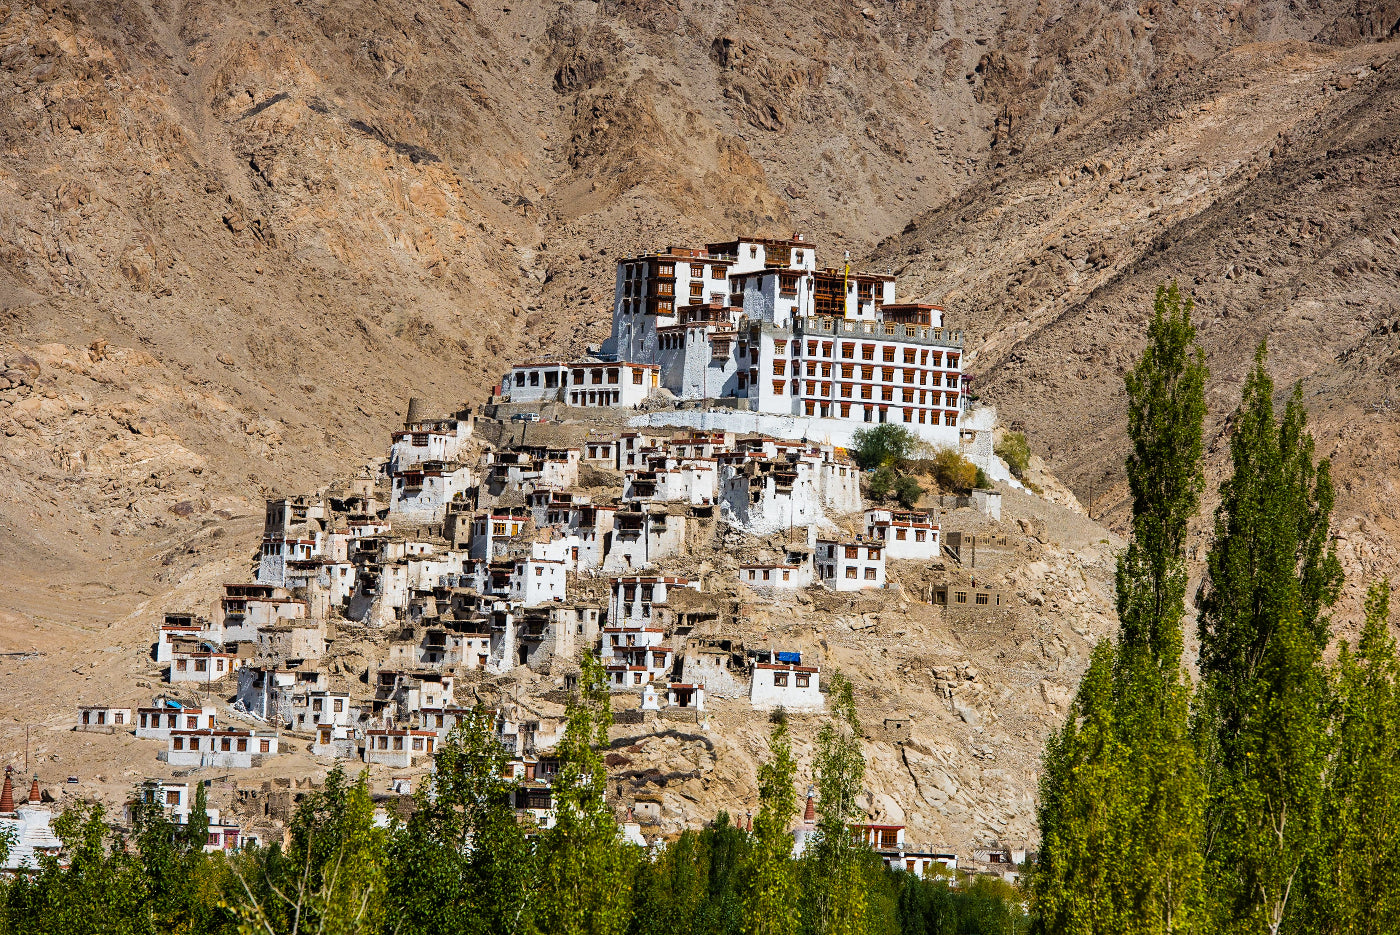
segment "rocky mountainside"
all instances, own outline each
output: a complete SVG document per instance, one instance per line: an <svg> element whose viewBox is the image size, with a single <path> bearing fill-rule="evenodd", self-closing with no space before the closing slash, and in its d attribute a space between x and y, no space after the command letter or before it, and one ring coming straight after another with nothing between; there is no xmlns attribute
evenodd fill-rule
<svg viewBox="0 0 1400 935"><path fill-rule="evenodd" d="M482 396L509 360L547 349L578 349L605 334L614 259L630 250L733 232L809 234L833 265L847 249L859 264L898 272L902 295L940 299L971 334L979 391L1025 428L1048 465L1109 521L1122 520L1120 372L1133 357L1152 286L1174 276L1195 293L1214 375L1215 471L1223 464L1218 432L1257 340L1268 334L1280 375L1301 381L1325 450L1336 458L1342 496L1338 517L1352 578L1396 569L1394 500L1400 232L1395 209L1398 3L1376 0L1139 4L882 0L758 6L666 0L316 2L312 0L120 0L38 5L0 0L0 541L4 649L136 646L161 607L246 572L247 545L269 489L309 490L376 453L411 390L442 410Z"/></svg>

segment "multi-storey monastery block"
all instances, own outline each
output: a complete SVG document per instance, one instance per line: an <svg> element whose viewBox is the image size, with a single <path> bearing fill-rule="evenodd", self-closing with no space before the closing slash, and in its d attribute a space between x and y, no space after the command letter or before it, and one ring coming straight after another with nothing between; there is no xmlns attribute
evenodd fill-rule
<svg viewBox="0 0 1400 935"><path fill-rule="evenodd" d="M530 364L514 368L503 380L502 394L512 402L554 400L574 405L638 405L652 384L679 399L709 401L753 412L860 423L899 423L935 443L957 447L964 401L962 333L945 327L940 305L896 303L894 277L818 267L815 248L798 235L789 240L743 238L699 248L673 247L618 262L611 333L596 360Z"/></svg>

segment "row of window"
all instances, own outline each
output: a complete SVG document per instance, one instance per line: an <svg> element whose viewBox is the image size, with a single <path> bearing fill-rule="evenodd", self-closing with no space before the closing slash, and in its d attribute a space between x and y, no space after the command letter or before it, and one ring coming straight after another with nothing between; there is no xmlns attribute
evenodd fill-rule
<svg viewBox="0 0 1400 935"><path fill-rule="evenodd" d="M370 741L374 744L374 748L380 750L390 750L390 741L392 738L392 750L401 751L405 749L404 742L405 738L401 735L390 737L386 735L379 735L375 737L371 737ZM434 738L425 738L421 736L415 736L411 738L412 742L411 747L413 751L432 753L434 749Z"/></svg>
<svg viewBox="0 0 1400 935"><path fill-rule="evenodd" d="M901 388L901 402L934 407L944 406L955 409L958 405L958 394L954 392L927 391L923 389ZM874 400L876 387L869 384L859 384L858 398L854 392L855 384L837 384L840 399ZM819 383L809 379L806 383L804 396L820 398L833 398L833 384L828 382ZM879 400L887 403L894 402L895 387L879 387ZM774 395L783 395L785 381L774 380L772 384ZM801 381L794 379L791 383L792 394L798 394L801 389Z"/></svg>
<svg viewBox="0 0 1400 935"><path fill-rule="evenodd" d="M866 381L897 382L913 385L940 387L945 384L956 389L960 384L960 374L955 371L948 372L915 368L903 369L867 365L859 367L859 379ZM805 376L831 379L838 365L841 379L851 380L856 379L857 365L849 364L837 365L808 361L805 370ZM777 359L772 362L772 373L777 376L784 376L787 372L787 360ZM793 361L793 377L802 375L801 362Z"/></svg>
<svg viewBox="0 0 1400 935"><path fill-rule="evenodd" d="M806 688L810 687L810 673L791 673L795 681L795 687L800 688ZM773 683L775 687L787 687L789 683L789 672L775 672L773 678Z"/></svg>
<svg viewBox="0 0 1400 935"><path fill-rule="evenodd" d="M910 365L942 367L945 356L945 351L886 344L861 343L859 347L859 359L869 361L876 360L877 346L882 361L888 363L900 362ZM835 342L810 339L806 343L806 357L833 358ZM856 342L841 342L840 359L856 359L857 346ZM960 358L960 352L948 351L946 357L948 369L957 369ZM784 354L788 346L788 339L778 339L774 341L775 354ZM791 356L801 356L803 342L798 339L792 339ZM888 334L896 334L891 329L902 327L887 323L886 330Z"/></svg>
<svg viewBox="0 0 1400 935"><path fill-rule="evenodd" d="M210 752L249 752L248 738L211 737L208 748ZM175 751L182 751L186 749L186 738L177 736L172 739L172 746ZM201 748L200 737L188 737L188 750L198 752ZM259 739L259 752L265 754L270 752L270 739Z"/></svg>
<svg viewBox="0 0 1400 935"><path fill-rule="evenodd" d="M760 570L752 569L748 569L748 581L756 581ZM764 568L761 572L761 580L766 581L771 581L771 570ZM781 571L781 580L786 581L790 581L790 570L785 569Z"/></svg>
<svg viewBox="0 0 1400 935"><path fill-rule="evenodd" d="M204 672L209 671L208 659L194 659L194 671L199 672ZM180 659L175 661L176 671L187 671L187 664L188 660ZM225 660L221 658L213 660L217 665L214 671L221 672L225 672Z"/></svg>
<svg viewBox="0 0 1400 935"><path fill-rule="evenodd" d="M861 576L858 569L854 566L846 566L844 577L851 580L860 580ZM823 578L832 579L836 577L834 565L821 565L821 574ZM863 580L878 580L878 570L873 567L866 567L864 571Z"/></svg>
<svg viewBox="0 0 1400 935"><path fill-rule="evenodd" d="M844 419L852 418L852 403L843 403L835 404L806 400L802 403L805 416L828 418L838 417ZM939 424L939 411L909 407L905 407L901 410L904 424L922 424L935 425ZM862 415L864 421L884 423L889 421L889 407L884 405L864 405ZM946 410L943 414L943 426L956 427L958 423L958 412Z"/></svg>

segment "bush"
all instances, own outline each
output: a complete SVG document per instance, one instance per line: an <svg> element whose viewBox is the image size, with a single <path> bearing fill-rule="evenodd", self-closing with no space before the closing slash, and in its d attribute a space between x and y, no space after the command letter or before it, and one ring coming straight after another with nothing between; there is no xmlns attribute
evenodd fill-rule
<svg viewBox="0 0 1400 935"><path fill-rule="evenodd" d="M949 447L938 449L930 460L931 472L941 489L953 491L968 491L977 484L979 469L954 449Z"/></svg>
<svg viewBox="0 0 1400 935"><path fill-rule="evenodd" d="M1019 479L1029 465L1030 453L1028 442L1022 432L1007 432L996 445L994 449L995 454L1006 462L1012 474Z"/></svg>
<svg viewBox="0 0 1400 935"><path fill-rule="evenodd" d="M893 469L888 466L882 466L872 474L867 486L867 492L873 499L882 500L887 498L899 479Z"/></svg>
<svg viewBox="0 0 1400 935"><path fill-rule="evenodd" d="M925 492L921 485L911 476L906 475L899 478L893 489L893 493L900 505L907 509L912 509L918 502Z"/></svg>
<svg viewBox="0 0 1400 935"><path fill-rule="evenodd" d="M981 467L976 467L975 487L979 489L992 489L993 483Z"/></svg>
<svg viewBox="0 0 1400 935"><path fill-rule="evenodd" d="M884 466L902 466L918 448L920 440L913 432L903 426L891 423L885 423L866 428L857 429L853 436L853 446L850 453L861 469L871 470Z"/></svg>

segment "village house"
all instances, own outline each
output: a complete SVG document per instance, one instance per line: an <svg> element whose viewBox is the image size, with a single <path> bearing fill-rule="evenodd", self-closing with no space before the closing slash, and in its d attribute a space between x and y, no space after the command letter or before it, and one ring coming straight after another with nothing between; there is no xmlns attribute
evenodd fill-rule
<svg viewBox="0 0 1400 935"><path fill-rule="evenodd" d="M294 694L290 700L289 722L293 731L314 732L321 726L349 728L356 722L358 713L352 702L349 693L320 690L312 690Z"/></svg>
<svg viewBox="0 0 1400 935"><path fill-rule="evenodd" d="M819 689L819 668L811 666L804 666L797 662L783 661L782 657L790 654L777 654L774 662L754 662L751 667L749 700L753 707L761 711L781 707L787 710L799 711L822 710L825 706L825 699Z"/></svg>
<svg viewBox="0 0 1400 935"><path fill-rule="evenodd" d="M260 765L264 757L279 755L279 736L276 732L233 729L214 729L210 730L181 730L171 731L163 758L170 766L210 767L221 769L244 769Z"/></svg>
<svg viewBox="0 0 1400 935"><path fill-rule="evenodd" d="M183 826L188 824L194 798L188 784L159 779L147 779L138 790L139 801L148 805L158 805L175 824ZM206 805L205 811L208 821L207 838L201 848L205 853L230 852L247 843L248 839L243 836L237 823L225 819L218 808ZM134 821L130 804L127 809L127 822Z"/></svg>
<svg viewBox="0 0 1400 935"><path fill-rule="evenodd" d="M469 491L477 485L478 481L471 467L456 462L424 461L393 474L389 507L391 519L409 523L437 523L443 521L449 502L466 497Z"/></svg>
<svg viewBox="0 0 1400 935"><path fill-rule="evenodd" d="M197 648L202 641L222 647L223 637L222 624L213 624L191 614L183 613L166 613L157 633L155 661L159 663L169 663L177 646L184 649Z"/></svg>
<svg viewBox="0 0 1400 935"><path fill-rule="evenodd" d="M76 729L80 731L93 731L107 733L123 732L133 725L132 712L130 708L113 707L105 705L80 705L78 711L78 716Z"/></svg>
<svg viewBox="0 0 1400 935"><path fill-rule="evenodd" d="M404 427L392 433L387 467L391 476L426 462L452 462L460 460L467 441L473 435L473 423L461 414L449 418L427 419L421 416L421 400L414 398L410 399Z"/></svg>
<svg viewBox="0 0 1400 935"><path fill-rule="evenodd" d="M224 679L233 674L243 661L232 653L205 651L175 652L168 671L168 681L173 684L211 685Z"/></svg>
<svg viewBox="0 0 1400 935"><path fill-rule="evenodd" d="M865 512L866 532L867 538L883 543L885 559L930 560L937 559L940 553L939 525L931 513L918 511L872 509Z"/></svg>
<svg viewBox="0 0 1400 935"><path fill-rule="evenodd" d="M752 589L761 591L771 589L795 589L805 587L814 582L811 563L755 563L741 565L738 570L738 580Z"/></svg>
<svg viewBox="0 0 1400 935"><path fill-rule="evenodd" d="M365 733L364 763L375 764L399 768L410 768L425 757L431 757L435 751L438 739L436 733L430 730L386 729L369 729Z"/></svg>
<svg viewBox="0 0 1400 935"><path fill-rule="evenodd" d="M211 706L185 707L166 700L161 706L138 708L136 712L135 736L140 739L167 741L172 730L212 730L216 724L216 709Z"/></svg>
<svg viewBox="0 0 1400 935"><path fill-rule="evenodd" d="M698 637L692 637L686 641L682 655L681 676L685 683L701 685L709 695L721 698L736 698L745 696L749 691L748 664L742 647L730 640Z"/></svg>
<svg viewBox="0 0 1400 935"><path fill-rule="evenodd" d="M824 585L837 591L854 591L869 588L883 588L885 584L885 563L882 543L862 538L850 539L830 539L818 537L815 541L814 559L819 579Z"/></svg>

